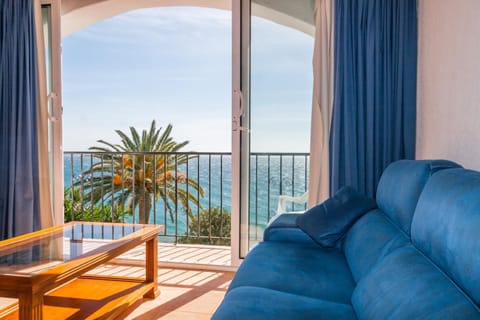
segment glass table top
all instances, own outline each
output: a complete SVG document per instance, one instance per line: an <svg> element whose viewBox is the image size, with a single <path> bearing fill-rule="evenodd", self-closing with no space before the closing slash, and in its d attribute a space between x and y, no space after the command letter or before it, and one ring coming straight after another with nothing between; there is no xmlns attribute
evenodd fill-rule
<svg viewBox="0 0 480 320"><path fill-rule="evenodd" d="M156 227L145 225L113 224L107 223L93 223L73 222L41 234L37 233L31 234L32 237L22 237L17 241L0 241L0 274L4 275L9 274L35 274L52 268L64 262L74 259L113 241L121 239L136 232L146 229Z"/></svg>

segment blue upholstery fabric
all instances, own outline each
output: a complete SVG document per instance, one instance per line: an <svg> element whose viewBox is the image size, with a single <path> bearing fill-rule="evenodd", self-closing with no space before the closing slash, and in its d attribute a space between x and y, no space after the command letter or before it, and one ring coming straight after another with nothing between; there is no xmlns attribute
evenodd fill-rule
<svg viewBox="0 0 480 320"><path fill-rule="evenodd" d="M224 301L213 319L332 319L353 318L374 320L379 319L480 319L480 173L463 169L453 162L435 160L431 161L402 161L392 164L382 176L377 194L378 208L370 211L358 219L345 236L341 249L326 249L312 242L302 242L306 235L300 236L300 229L295 229L292 224L297 215L288 214L280 217L269 226L265 238L276 237L282 241L265 241L256 246L247 256L232 282Z"/></svg>
<svg viewBox="0 0 480 320"><path fill-rule="evenodd" d="M328 319L343 320L356 319L351 305L330 302L263 288L251 287L240 287L229 292L222 303L213 316L211 320L263 320L267 319L284 320L300 319L305 320L315 320Z"/></svg>
<svg viewBox="0 0 480 320"><path fill-rule="evenodd" d="M411 221L420 195L427 182L434 173L444 169L461 167L454 162L443 160L400 160L388 166L380 180L377 193L377 203L380 209L364 216L351 228L344 241L344 251L355 280L358 281L369 272L373 266L387 254L393 250L409 243Z"/></svg>
<svg viewBox="0 0 480 320"><path fill-rule="evenodd" d="M264 232L264 241L270 241L291 242L308 244L310 245L315 243L307 234L297 227L296 222L297 217L302 214L296 213L285 213L277 216L272 219L267 226Z"/></svg>
<svg viewBox="0 0 480 320"><path fill-rule="evenodd" d="M427 259L413 246L408 246L396 250L386 257L365 277L359 282L352 296L352 304L359 319L379 320L412 319L480 319L480 313L478 309L472 302L446 275Z"/></svg>
<svg viewBox="0 0 480 320"><path fill-rule="evenodd" d="M442 169L461 167L454 162L443 160L402 160L391 164L385 170L380 180L377 192L376 200L379 208L383 210L399 227L409 235L413 216L420 194L431 175Z"/></svg>
<svg viewBox="0 0 480 320"><path fill-rule="evenodd" d="M480 306L480 172L458 169L453 169L440 172L431 178L420 198L412 225L412 240L415 246L420 250L457 283Z"/></svg>
<svg viewBox="0 0 480 320"><path fill-rule="evenodd" d="M354 222L362 215L368 211L376 208L376 202L372 199L359 194L356 190L350 187L343 187L332 197L320 204L308 210L303 214L298 216L296 220L297 226L306 233L317 243L323 247L327 248L331 248L335 247L337 242L342 238Z"/></svg>
<svg viewBox="0 0 480 320"><path fill-rule="evenodd" d="M301 243L309 245L317 245L308 235L296 226L289 228L270 228L267 230L265 230L264 237L264 241L288 242Z"/></svg>
<svg viewBox="0 0 480 320"><path fill-rule="evenodd" d="M371 271L373 267L379 261L389 253L398 248L406 245L410 243L409 238L394 224L389 219L382 211L377 209L368 213L359 219L355 225L351 228L344 241L344 253L354 278L357 282Z"/></svg>
<svg viewBox="0 0 480 320"><path fill-rule="evenodd" d="M338 249L324 249L317 245L309 245L280 242L262 242L252 249L238 270L228 290L243 286L251 286L267 288L308 297L327 300L342 303L349 303L355 284L344 256Z"/></svg>
<svg viewBox="0 0 480 320"><path fill-rule="evenodd" d="M284 213L276 216L272 218L272 219L267 226L268 227L264 230L266 231L270 228L287 228L296 227L296 219L302 214L298 213Z"/></svg>

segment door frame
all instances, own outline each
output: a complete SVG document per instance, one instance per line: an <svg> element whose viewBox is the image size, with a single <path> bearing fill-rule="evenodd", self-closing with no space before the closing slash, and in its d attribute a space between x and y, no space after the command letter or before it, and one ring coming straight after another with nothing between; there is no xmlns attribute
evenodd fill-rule
<svg viewBox="0 0 480 320"><path fill-rule="evenodd" d="M50 50L51 68L50 72L52 85L51 90L48 94L48 102L53 104L53 112L49 116L49 121L52 121L52 132L48 139L52 141L51 145L53 149L53 159L52 163L53 169L53 181L51 181L51 193L54 221L54 225L58 225L63 224L64 220L63 206L64 202L63 161L62 119L62 114L63 110L62 103L61 63L61 4L60 0L41 0L41 7L50 6L50 32L51 46Z"/></svg>
<svg viewBox="0 0 480 320"><path fill-rule="evenodd" d="M250 104L250 16L251 0L232 0L232 189L231 242L231 262L233 266L238 266L249 251L249 227L248 223L249 211L249 170L250 136L249 130L250 126L250 114L249 110Z"/></svg>

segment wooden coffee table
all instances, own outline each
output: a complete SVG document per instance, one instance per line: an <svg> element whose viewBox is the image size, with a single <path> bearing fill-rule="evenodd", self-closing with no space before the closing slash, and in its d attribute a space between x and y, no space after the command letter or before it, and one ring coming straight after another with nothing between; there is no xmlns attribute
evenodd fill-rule
<svg viewBox="0 0 480 320"><path fill-rule="evenodd" d="M159 294L157 281L158 257L157 249L158 241L158 233L165 227L154 225L72 222L64 225L50 228L6 240L0 242L0 296L18 299L18 304L11 305L0 311L0 319L115 319L128 307L141 297L154 298ZM146 249L145 278L85 275L85 273L144 243ZM100 240L100 244L92 248L86 244L92 239Z"/></svg>

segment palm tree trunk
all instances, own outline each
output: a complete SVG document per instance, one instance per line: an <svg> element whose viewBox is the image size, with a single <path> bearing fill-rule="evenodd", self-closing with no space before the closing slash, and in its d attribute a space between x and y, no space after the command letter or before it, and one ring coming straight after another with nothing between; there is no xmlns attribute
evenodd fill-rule
<svg viewBox="0 0 480 320"><path fill-rule="evenodd" d="M138 201L139 213L139 223L146 224L150 223L149 222L150 211L152 206L152 197L148 194L143 194L139 197Z"/></svg>

